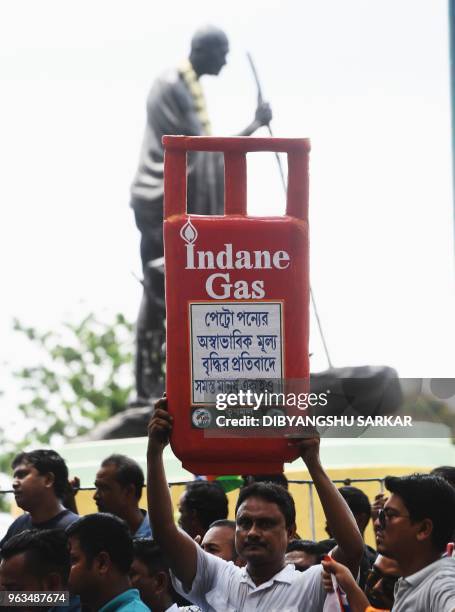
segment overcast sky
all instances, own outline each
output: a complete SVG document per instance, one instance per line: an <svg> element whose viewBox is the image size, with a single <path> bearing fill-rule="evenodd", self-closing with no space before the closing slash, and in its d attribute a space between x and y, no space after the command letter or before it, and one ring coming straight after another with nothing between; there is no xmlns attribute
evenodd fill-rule
<svg viewBox="0 0 455 612"><path fill-rule="evenodd" d="M256 99L255 87L244 53L252 52L274 113L273 128L276 136L311 137L311 280L334 365L386 364L397 368L402 376L453 376L454 312L448 30L445 0L284 0L280 3L251 0L241 3L116 0L18 0L0 4L0 65L2 91L0 113L0 244L2 296L0 306L0 361L30 365L31 355L13 338L11 317L47 329L91 311L105 317L118 310L134 320L142 291L132 273L139 275L138 235L128 203L128 190L136 168L145 118L145 97L154 77L186 56L191 36L196 27L210 22L225 29L232 45L227 65L218 78L202 78L215 135L232 135L251 121ZM249 178L250 209L257 214L282 212L284 200L272 155L251 158ZM327 366L316 330L312 329L313 371Z"/></svg>

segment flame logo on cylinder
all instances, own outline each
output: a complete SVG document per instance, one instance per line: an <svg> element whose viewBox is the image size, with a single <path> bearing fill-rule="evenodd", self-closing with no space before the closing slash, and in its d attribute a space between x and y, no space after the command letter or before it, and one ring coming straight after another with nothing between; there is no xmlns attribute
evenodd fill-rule
<svg viewBox="0 0 455 612"><path fill-rule="evenodd" d="M180 235L184 241L188 244L193 244L196 240L198 236L197 230L192 224L190 218L185 225L181 228Z"/></svg>

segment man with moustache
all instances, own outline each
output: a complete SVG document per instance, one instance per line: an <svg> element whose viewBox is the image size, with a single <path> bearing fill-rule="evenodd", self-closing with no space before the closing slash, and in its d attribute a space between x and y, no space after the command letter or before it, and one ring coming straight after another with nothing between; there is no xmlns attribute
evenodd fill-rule
<svg viewBox="0 0 455 612"><path fill-rule="evenodd" d="M144 474L138 463L125 455L117 454L112 454L103 461L96 475L95 484L96 489L93 497L100 512L111 513L124 520L128 526L132 537L139 538L151 537L151 531L147 511L138 507L141 497L144 484Z"/></svg>
<svg viewBox="0 0 455 612"><path fill-rule="evenodd" d="M295 506L291 495L283 488L271 483L256 483L241 490L236 506L236 548L239 555L246 563L246 567L240 568L202 550L191 538L176 527L163 464L163 450L167 443L172 429L172 418L167 411L167 400L158 401L149 425L148 468L148 488L150 515L155 538L169 559L174 585L182 595L208 612L252 610L308 610L322 612L325 598L322 582L321 568L315 567L301 573L285 562L286 546L295 533ZM336 488L325 473L319 458L319 438L295 441L313 480L332 530L338 544L333 552L334 557L348 566L356 575L363 550L362 538L351 512ZM160 504L150 503L159 498Z"/></svg>
<svg viewBox="0 0 455 612"><path fill-rule="evenodd" d="M455 612L455 559L444 556L447 544L451 540L455 524L455 491L446 481L439 477L425 474L415 474L410 476L396 477L390 476L385 479L385 486L391 494L384 506L379 512L374 524L378 552L396 561L401 575L394 589L394 601L391 612ZM366 597L341 565L328 559L323 561L324 569L335 575L341 587L345 590L353 612L363 612L368 604Z"/></svg>

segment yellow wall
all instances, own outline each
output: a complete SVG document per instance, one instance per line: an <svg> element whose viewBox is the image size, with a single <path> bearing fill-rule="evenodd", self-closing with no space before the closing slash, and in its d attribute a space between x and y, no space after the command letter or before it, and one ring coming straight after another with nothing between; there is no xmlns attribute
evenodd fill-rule
<svg viewBox="0 0 455 612"><path fill-rule="evenodd" d="M428 471L414 467L401 467L349 468L340 468L327 470L330 477L334 480L343 480L347 478L354 480L358 478L383 478L386 474L403 475L416 471ZM309 504L309 486L299 484L290 484L290 491L294 498L297 512L297 531L301 538L311 539ZM80 491L77 497L79 512L85 514L98 511L92 497L94 491ZM314 494L316 539L320 540L328 537L324 529L325 521L320 503L316 493ZM363 490L372 501L375 495L380 492L380 486L378 482L368 483L354 483L353 485ZM177 502L184 489L183 485L171 486L171 493L176 517L177 515ZM238 494L238 490L228 493L229 505L229 518L234 518L235 505ZM304 471L287 473L288 478L292 480L310 480L308 472ZM374 540L372 526L370 525L366 534L366 541L374 547ZM146 508L146 496L144 492L141 502L141 507Z"/></svg>

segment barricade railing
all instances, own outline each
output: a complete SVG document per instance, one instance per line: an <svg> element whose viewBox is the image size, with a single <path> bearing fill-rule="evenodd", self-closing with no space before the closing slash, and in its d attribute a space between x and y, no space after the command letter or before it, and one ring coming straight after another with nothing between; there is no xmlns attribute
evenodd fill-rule
<svg viewBox="0 0 455 612"><path fill-rule="evenodd" d="M309 500L308 509L308 519L309 529L311 533L311 539L316 539L315 503L315 497L314 484L312 480L293 479L289 478L287 483L294 485L299 485L308 487L308 496ZM379 493L384 492L384 478L374 477L376 478L357 478L333 479L332 481L335 485L348 486L363 483L378 483ZM185 480L183 481L177 481L168 483L170 489L176 486L184 486L195 481ZM94 485L89 487L80 487L79 491L95 491ZM12 494L13 490L11 489L0 491L0 495ZM298 513L301 508L296 499L295 500Z"/></svg>

